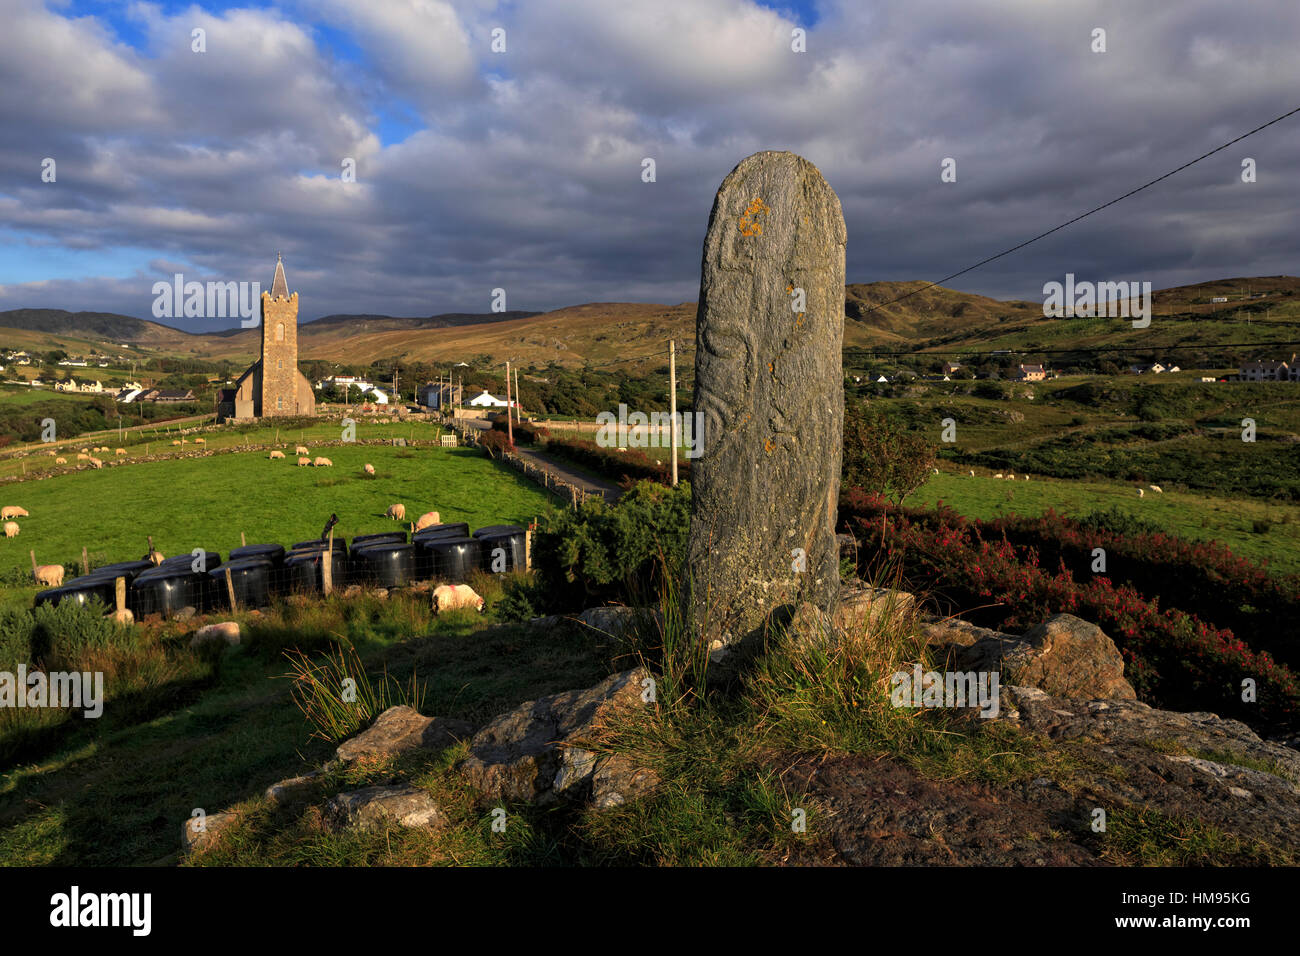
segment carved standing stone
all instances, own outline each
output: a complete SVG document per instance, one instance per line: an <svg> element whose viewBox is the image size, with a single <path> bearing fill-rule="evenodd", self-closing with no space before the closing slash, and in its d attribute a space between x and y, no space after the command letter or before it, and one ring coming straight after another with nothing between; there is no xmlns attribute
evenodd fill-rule
<svg viewBox="0 0 1300 956"><path fill-rule="evenodd" d="M841 465L843 414L842 363L846 231L838 198L814 165L790 152L760 152L742 161L723 182L715 199L704 244L697 327L695 411L703 414L703 453L692 465L692 510L688 552L690 607L693 622L710 646L728 645L759 632L771 611L806 603L829 616L838 600L839 574L835 526Z"/></svg>

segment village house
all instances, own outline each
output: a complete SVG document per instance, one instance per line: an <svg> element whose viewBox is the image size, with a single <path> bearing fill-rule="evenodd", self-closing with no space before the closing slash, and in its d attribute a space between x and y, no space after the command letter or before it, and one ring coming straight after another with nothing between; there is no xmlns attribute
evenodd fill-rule
<svg viewBox="0 0 1300 956"><path fill-rule="evenodd" d="M1294 352L1289 359L1263 359L1246 362L1240 367L1239 380L1256 382L1265 381L1300 381L1300 365L1297 361L1297 356Z"/></svg>
<svg viewBox="0 0 1300 956"><path fill-rule="evenodd" d="M1027 365L1022 363L1009 377L1014 381L1027 381L1031 382L1042 381L1046 378L1047 374L1045 368L1040 364Z"/></svg>
<svg viewBox="0 0 1300 956"><path fill-rule="evenodd" d="M944 376L950 376L964 367L961 363L949 362L944 362L942 369Z"/></svg>
<svg viewBox="0 0 1300 956"><path fill-rule="evenodd" d="M474 407L498 407L503 408L508 406L512 407L516 404L512 401L508 402L489 393L485 388L482 393L469 401L468 404Z"/></svg>
<svg viewBox="0 0 1300 956"><path fill-rule="evenodd" d="M445 382L428 382L417 393L417 403L430 409L441 409L447 406L453 406L461 404L463 387Z"/></svg>

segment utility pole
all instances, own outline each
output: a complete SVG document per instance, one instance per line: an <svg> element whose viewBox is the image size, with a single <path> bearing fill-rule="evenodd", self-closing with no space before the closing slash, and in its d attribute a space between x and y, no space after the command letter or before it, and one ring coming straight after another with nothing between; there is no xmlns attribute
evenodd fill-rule
<svg viewBox="0 0 1300 956"><path fill-rule="evenodd" d="M518 380L518 368L516 367L514 372L515 378L514 382L515 386L516 416L516 422L522 423L521 412L520 396Z"/></svg>
<svg viewBox="0 0 1300 956"><path fill-rule="evenodd" d="M511 373L509 360L506 365L507 414L507 426L509 444L513 446L513 437L511 407L512 409L511 398L510 377Z"/></svg>
<svg viewBox="0 0 1300 956"><path fill-rule="evenodd" d="M670 424L671 464L672 485L677 487L678 481L678 424L676 400L675 340L670 340Z"/></svg>

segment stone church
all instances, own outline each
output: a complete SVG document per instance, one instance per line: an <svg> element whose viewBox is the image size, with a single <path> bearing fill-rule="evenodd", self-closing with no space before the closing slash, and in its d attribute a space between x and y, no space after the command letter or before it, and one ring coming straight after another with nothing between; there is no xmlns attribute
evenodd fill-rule
<svg viewBox="0 0 1300 956"><path fill-rule="evenodd" d="M222 389L218 399L218 421L315 414L315 400L312 387L297 365L298 293L289 294L282 261L278 256L271 292L261 294L261 358L243 373L232 388Z"/></svg>

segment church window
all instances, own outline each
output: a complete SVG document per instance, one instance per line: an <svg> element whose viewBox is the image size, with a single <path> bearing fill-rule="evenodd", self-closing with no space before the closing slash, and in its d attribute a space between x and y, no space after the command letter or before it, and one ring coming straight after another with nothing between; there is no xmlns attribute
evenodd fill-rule
<svg viewBox="0 0 1300 956"><path fill-rule="evenodd" d="M283 323L277 323L275 335L275 339L278 343L284 341L284 327Z"/></svg>
<svg viewBox="0 0 1300 956"><path fill-rule="evenodd" d="M283 360L278 358L277 363L278 370L283 370Z"/></svg>
<svg viewBox="0 0 1300 956"><path fill-rule="evenodd" d="M283 397L277 397L277 408L278 410L283 408Z"/></svg>

